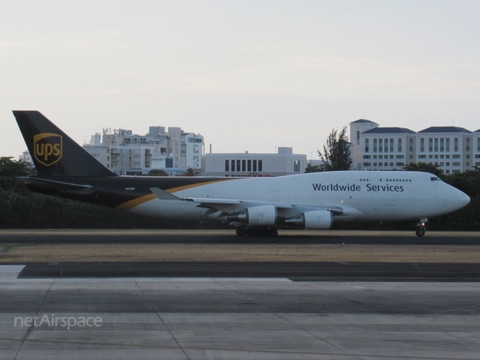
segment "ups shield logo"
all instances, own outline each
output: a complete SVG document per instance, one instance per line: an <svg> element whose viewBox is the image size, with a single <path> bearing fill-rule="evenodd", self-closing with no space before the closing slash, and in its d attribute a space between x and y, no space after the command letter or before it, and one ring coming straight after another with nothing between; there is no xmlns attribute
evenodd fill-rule
<svg viewBox="0 0 480 360"><path fill-rule="evenodd" d="M54 133L41 133L34 136L34 156L37 161L42 164L46 166L50 166L56 163L61 159L62 155L63 141L62 136Z"/></svg>

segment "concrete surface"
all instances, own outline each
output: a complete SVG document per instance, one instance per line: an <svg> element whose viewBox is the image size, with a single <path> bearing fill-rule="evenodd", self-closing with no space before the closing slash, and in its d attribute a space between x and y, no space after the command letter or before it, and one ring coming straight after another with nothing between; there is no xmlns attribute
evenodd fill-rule
<svg viewBox="0 0 480 360"><path fill-rule="evenodd" d="M0 267L0 359L28 360L35 359L319 359L478 359L480 352L480 282L455 283L451 282L359 282L337 281L328 282L292 281L287 279L215 278L63 278L17 279L22 267ZM45 315L47 319L101 317L101 326L74 326L68 330L62 323L21 326L19 320L35 316L41 320Z"/></svg>

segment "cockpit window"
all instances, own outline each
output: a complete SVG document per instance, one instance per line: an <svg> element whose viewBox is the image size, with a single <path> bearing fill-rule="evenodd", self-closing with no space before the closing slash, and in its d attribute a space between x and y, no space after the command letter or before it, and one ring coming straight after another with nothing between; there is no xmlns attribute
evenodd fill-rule
<svg viewBox="0 0 480 360"><path fill-rule="evenodd" d="M437 177L431 177L431 181L439 181L441 180Z"/></svg>

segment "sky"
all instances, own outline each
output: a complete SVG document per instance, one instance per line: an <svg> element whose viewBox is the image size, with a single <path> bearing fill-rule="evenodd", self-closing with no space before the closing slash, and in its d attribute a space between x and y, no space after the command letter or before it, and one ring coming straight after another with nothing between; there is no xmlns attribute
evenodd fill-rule
<svg viewBox="0 0 480 360"><path fill-rule="evenodd" d="M450 0L324 0L254 0L195 0L150 0L14 1L0 0L0 119L3 131L0 143L0 156L17 156L26 149L11 110L38 110L80 144L88 142L93 134L107 128L131 129L134 133L146 134L150 125L173 126L204 135L207 153L211 144L213 152L275 153L277 147L293 147L294 152L315 159L332 129L340 129L357 119L366 118L386 127L399 126L418 131L431 126L446 125L460 126L473 131L480 129L480 20L480 1Z"/></svg>

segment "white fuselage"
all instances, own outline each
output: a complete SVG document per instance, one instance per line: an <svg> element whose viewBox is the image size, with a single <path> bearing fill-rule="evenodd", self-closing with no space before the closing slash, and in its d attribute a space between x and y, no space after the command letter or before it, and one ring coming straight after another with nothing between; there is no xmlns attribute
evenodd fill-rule
<svg viewBox="0 0 480 360"><path fill-rule="evenodd" d="M422 172L387 171L383 172L366 172L343 171L302 174L272 178L241 178L220 180L206 184L177 191L171 193L181 199L197 199L242 200L242 205L229 205L228 212L230 213L261 204L270 204L276 206L279 216L290 217L309 211L319 209L342 209L334 213L333 221L349 221L356 220L367 221L410 220L437 216L449 213L466 205L470 200L467 195L442 181L434 175ZM198 202L153 199L135 207L130 211L143 214L174 218L201 218L207 216L214 217L220 214L211 211L207 213L205 207L199 206Z"/></svg>

